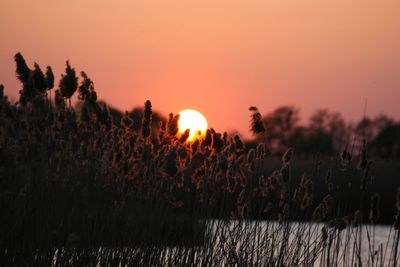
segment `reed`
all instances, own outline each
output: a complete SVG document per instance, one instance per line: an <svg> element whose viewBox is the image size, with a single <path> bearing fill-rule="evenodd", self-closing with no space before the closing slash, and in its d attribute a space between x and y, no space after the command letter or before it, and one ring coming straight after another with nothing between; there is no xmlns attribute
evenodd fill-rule
<svg viewBox="0 0 400 267"><path fill-rule="evenodd" d="M267 171L266 145L260 142L255 149L247 149L238 135L232 136L209 129L203 139L190 143L186 141L189 132L177 137L178 115L170 114L169 120L161 123L155 130L152 126L152 103L145 101L143 119L136 122L127 112L117 124L106 105L99 104L93 83L85 72L81 72L80 82L69 62L52 99L50 93L54 85L54 76L50 66L44 75L37 63L31 71L20 53L15 56L17 77L22 83L21 98L15 105L9 102L1 86L0 115L0 265L77 266L350 266L398 266L400 192L397 197L397 217L386 242L375 244L375 226L379 221L380 200L375 194L370 202L370 210L364 210L364 192L370 179L369 171L372 163L368 158L365 142L359 155L352 155L347 150L333 161L325 178L320 174L318 161L312 173L306 173L299 179L291 176L295 152L291 147L283 154L280 166L272 172ZM360 206L347 206L335 199L337 190L348 189L333 187L334 172L360 182ZM267 135L258 108L251 107L251 128L255 135ZM315 179L325 179L328 193L319 204L315 202ZM72 106L71 99L78 90L79 110ZM364 214L369 214L370 225L365 224ZM357 169L355 162L358 158L360 162ZM362 249L368 251L363 256Z"/></svg>

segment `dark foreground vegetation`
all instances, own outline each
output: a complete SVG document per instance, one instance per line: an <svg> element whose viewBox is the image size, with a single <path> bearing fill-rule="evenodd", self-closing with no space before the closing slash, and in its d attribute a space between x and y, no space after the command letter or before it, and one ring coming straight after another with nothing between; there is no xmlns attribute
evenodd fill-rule
<svg viewBox="0 0 400 267"><path fill-rule="evenodd" d="M233 136L210 129L204 138L192 143L186 142L189 133L178 134L178 115L170 114L168 120L154 118L150 101L146 101L142 114L125 114L117 121L118 114L99 102L92 82L83 71L79 82L74 69L68 63L56 90L54 90L54 76L49 66L44 74L37 63L31 70L20 53L15 56L17 77L21 82L20 100L11 104L0 88L0 265L47 266L117 265L144 266L252 266L308 266L312 265L331 266L397 266L400 234L400 201L399 180L387 179L385 172L394 166L391 162L374 169L366 140L359 145L349 142L337 154L309 157L312 163L302 167L304 160L295 161L296 145L290 142L279 144L287 147L278 162L270 153L279 153L270 123L266 124L256 107L251 107L251 128L259 142L246 145L237 134ZM375 244L375 226L382 222L391 224L390 233L385 243ZM71 96L78 94L79 104L74 108L71 104ZM316 222L296 224L292 222Z"/></svg>

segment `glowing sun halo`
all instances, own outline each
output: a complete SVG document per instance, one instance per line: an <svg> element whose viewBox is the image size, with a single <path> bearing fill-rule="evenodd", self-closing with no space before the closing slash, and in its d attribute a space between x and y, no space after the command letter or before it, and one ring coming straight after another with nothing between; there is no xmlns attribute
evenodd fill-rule
<svg viewBox="0 0 400 267"><path fill-rule="evenodd" d="M188 140L189 141L193 141L198 138L204 136L208 127L208 124L206 118L199 112L195 110L190 109L186 109L179 112L180 117L178 123L179 131L180 133L184 133L186 129L190 129L190 134Z"/></svg>

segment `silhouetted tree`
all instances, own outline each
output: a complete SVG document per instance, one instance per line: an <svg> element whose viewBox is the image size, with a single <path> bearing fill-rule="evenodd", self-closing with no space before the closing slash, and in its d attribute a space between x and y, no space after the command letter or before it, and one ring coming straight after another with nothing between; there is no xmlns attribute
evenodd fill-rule
<svg viewBox="0 0 400 267"><path fill-rule="evenodd" d="M263 121L266 129L267 137L270 146L273 151L277 151L282 152L286 151L290 144L290 140L293 134L299 120L299 110L292 106L284 106L276 109L272 112L268 114L264 117Z"/></svg>
<svg viewBox="0 0 400 267"><path fill-rule="evenodd" d="M394 158L400 159L400 123L390 125L385 128L381 131L378 134L370 143L370 150L374 153L381 158L385 159Z"/></svg>

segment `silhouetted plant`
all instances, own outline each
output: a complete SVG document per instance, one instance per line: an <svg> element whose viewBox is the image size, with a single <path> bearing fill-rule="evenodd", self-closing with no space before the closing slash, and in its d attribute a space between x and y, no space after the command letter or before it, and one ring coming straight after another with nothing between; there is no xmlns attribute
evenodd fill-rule
<svg viewBox="0 0 400 267"><path fill-rule="evenodd" d="M34 64L33 76L34 86L39 93L41 94L45 94L46 92L47 87L48 87L46 78L42 71L37 63Z"/></svg>
<svg viewBox="0 0 400 267"><path fill-rule="evenodd" d="M71 99L77 87L75 72L67 63L66 74L61 77L60 89L55 91L54 105L47 105L43 89L53 87L46 77L46 88L39 66L29 73L28 84L37 79L32 96L22 89L21 96L25 103L11 104L4 95L4 88L0 84L0 261L2 266L20 265L61 266L97 265L202 266L311 266L319 264L329 266L360 264L375 266L396 265L399 239L400 192L396 200L396 215L392 233L386 244L388 251L387 255L374 248L375 225L381 222L379 207L385 205L382 199L373 195L368 210L352 201L343 201L339 193L365 196L366 202L373 188L359 185L372 183L370 171L371 163L366 141L360 149L360 155L354 155L347 147L343 154L331 158L326 175L318 157L313 170L300 176L293 171L298 157L294 158L294 148L278 148L285 152L277 162L265 152L267 143L246 146L239 135L221 134L211 127L203 138L188 143L190 129L179 135L178 115L171 114L167 123L153 111L150 101L146 101L145 107L123 115L97 100L97 95L92 82L83 71L79 88L80 100L75 108L66 108L65 99ZM293 130L294 114L286 109L279 111L280 125ZM27 65L20 54L16 65L23 81ZM362 234L366 229L368 236L367 241ZM362 225L369 220L373 225ZM360 168L354 166L358 159ZM254 119L261 120L259 113ZM361 251L369 254L364 258Z"/></svg>
<svg viewBox="0 0 400 267"><path fill-rule="evenodd" d="M76 76L75 69L70 66L69 61L67 61L66 64L65 74L62 74L62 76L59 84L61 95L69 100L69 105L71 108L71 98L74 93L77 89L78 85L78 79Z"/></svg>
<svg viewBox="0 0 400 267"><path fill-rule="evenodd" d="M251 131L254 135L258 135L264 133L265 133L265 129L264 124L262 120L262 117L260 113L256 107L253 106L248 109L252 112L251 119L251 125L250 129Z"/></svg>

